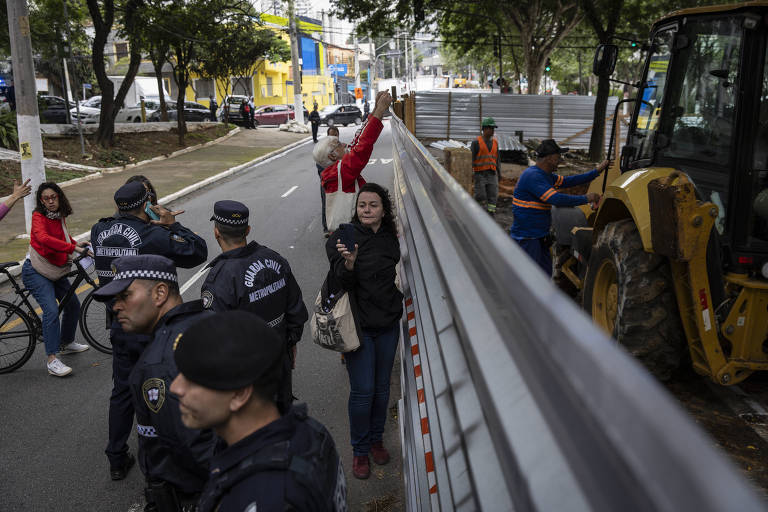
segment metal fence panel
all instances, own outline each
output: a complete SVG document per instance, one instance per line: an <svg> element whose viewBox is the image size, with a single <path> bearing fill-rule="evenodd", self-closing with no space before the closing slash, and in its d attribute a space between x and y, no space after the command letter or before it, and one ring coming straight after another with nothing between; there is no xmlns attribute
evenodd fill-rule
<svg viewBox="0 0 768 512"><path fill-rule="evenodd" d="M416 92L416 136L420 138L454 139L464 141L475 138L481 131L482 117L493 117L498 125L497 134L513 136L516 131L523 131L525 139L534 138L542 139L553 138L565 146L577 149L587 149L591 135L596 97L569 95L549 96L527 95L496 95L477 93L459 93L447 91ZM618 100L615 96L608 99L606 119L610 118ZM605 144L607 150L612 122L607 120Z"/></svg>

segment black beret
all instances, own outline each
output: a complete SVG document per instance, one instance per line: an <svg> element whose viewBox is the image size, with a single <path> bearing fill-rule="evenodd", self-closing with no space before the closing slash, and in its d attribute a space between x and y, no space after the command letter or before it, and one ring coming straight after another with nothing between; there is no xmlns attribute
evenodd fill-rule
<svg viewBox="0 0 768 512"><path fill-rule="evenodd" d="M214 206L214 214L210 220L231 226L240 226L248 224L249 214L249 209L243 204L239 202L231 200L223 200L215 202Z"/></svg>
<svg viewBox="0 0 768 512"><path fill-rule="evenodd" d="M118 210L123 211L128 211L133 210L141 206L150 199L149 192L142 182L137 181L124 184L115 192L114 197Z"/></svg>
<svg viewBox="0 0 768 512"><path fill-rule="evenodd" d="M556 143L554 139L545 139L536 149L537 156L541 158L554 154L561 154L569 152L569 148L562 148Z"/></svg>
<svg viewBox="0 0 768 512"><path fill-rule="evenodd" d="M93 293L95 299L99 301L107 301L130 286L134 279L153 280L179 283L176 268L173 261L163 256L147 254L143 255L124 256L114 259L111 265L111 269L114 275L111 282L96 289Z"/></svg>
<svg viewBox="0 0 768 512"><path fill-rule="evenodd" d="M253 384L276 385L282 376L284 360L287 356L286 345L274 329L255 314L240 310L233 310L207 316L189 327L183 334L174 348L174 358L179 371L190 381L207 388L218 390L234 390Z"/></svg>

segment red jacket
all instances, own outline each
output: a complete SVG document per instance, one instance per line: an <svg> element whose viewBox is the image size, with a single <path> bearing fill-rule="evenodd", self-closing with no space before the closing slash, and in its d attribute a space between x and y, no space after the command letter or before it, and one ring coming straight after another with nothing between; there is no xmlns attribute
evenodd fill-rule
<svg viewBox="0 0 768 512"><path fill-rule="evenodd" d="M37 252L51 263L58 266L64 265L67 261L68 255L74 252L76 245L74 241L71 237L65 238L61 220L57 219L50 219L38 212L34 211L32 217L30 244Z"/></svg>
<svg viewBox="0 0 768 512"><path fill-rule="evenodd" d="M342 190L346 192L355 192L355 179L361 187L366 181L360 176L365 166L369 161L375 143L383 128L382 122L375 117L369 115L359 136L356 136L350 146L349 152L342 157L341 164ZM321 182L326 193L332 193L338 190L337 168L338 162L334 162L321 172Z"/></svg>

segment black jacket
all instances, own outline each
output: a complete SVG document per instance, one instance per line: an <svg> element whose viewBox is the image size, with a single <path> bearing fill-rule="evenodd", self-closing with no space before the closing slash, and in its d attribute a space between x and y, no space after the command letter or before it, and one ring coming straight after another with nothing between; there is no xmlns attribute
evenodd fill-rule
<svg viewBox="0 0 768 512"><path fill-rule="evenodd" d="M201 492L208 475L208 464L215 446L215 436L211 430L192 430L184 426L181 420L178 398L170 392L170 386L178 372L173 356L175 341L190 325L212 313L204 309L200 300L180 304L162 317L155 328L152 339L132 371L129 378L131 397L135 408L139 446L138 458L142 471L147 479L162 480L187 493Z"/></svg>
<svg viewBox="0 0 768 512"><path fill-rule="evenodd" d="M319 124L321 120L320 116L318 111L314 110L313 111L309 113L309 121L313 124Z"/></svg>
<svg viewBox="0 0 768 512"><path fill-rule="evenodd" d="M295 345L301 338L304 326L308 318L308 313L303 301L301 291L288 263L280 254L253 241L244 247L224 252L208 264L210 270L201 288L203 302L206 308L218 312L236 309L246 310L254 313L274 328L289 345Z"/></svg>
<svg viewBox="0 0 768 512"><path fill-rule="evenodd" d="M349 272L344 265L344 259L336 248L336 239L331 235L326 244L326 250L331 266L329 274L336 279L342 288L351 292L353 314L358 325L362 330L386 328L399 320L402 315L402 295L395 285L396 265L400 258L399 242L395 233L380 229L375 234L371 229L358 224L352 224L355 228L355 241L358 245L358 253L353 270Z"/></svg>

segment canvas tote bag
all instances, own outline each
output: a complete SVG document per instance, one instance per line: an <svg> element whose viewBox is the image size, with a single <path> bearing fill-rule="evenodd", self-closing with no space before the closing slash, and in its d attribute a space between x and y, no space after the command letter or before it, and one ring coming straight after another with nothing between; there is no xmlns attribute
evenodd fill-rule
<svg viewBox="0 0 768 512"><path fill-rule="evenodd" d="M358 349L360 344L351 307L350 294L346 291L340 289L332 290L327 276L318 294L313 308L313 312L310 322L312 338L314 343L323 348L339 352L350 352Z"/></svg>
<svg viewBox="0 0 768 512"><path fill-rule="evenodd" d="M326 220L329 231L335 231L341 223L346 223L350 221L355 212L355 203L357 194L359 190L359 185L357 179L355 179L355 193L345 193L342 188L341 165L340 159L337 166L337 179L338 187L336 192L326 193Z"/></svg>

